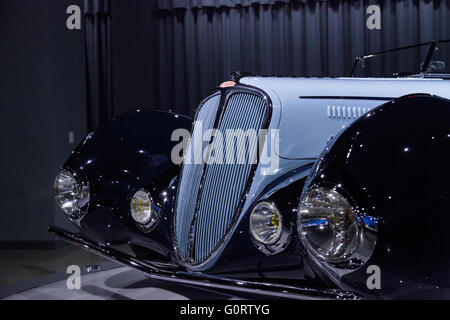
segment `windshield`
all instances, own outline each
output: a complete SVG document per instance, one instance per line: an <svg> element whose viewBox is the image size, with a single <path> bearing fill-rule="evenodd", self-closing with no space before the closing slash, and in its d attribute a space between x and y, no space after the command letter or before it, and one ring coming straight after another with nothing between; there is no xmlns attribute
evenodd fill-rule
<svg viewBox="0 0 450 320"><path fill-rule="evenodd" d="M445 74L448 76L450 75L450 40L436 41L395 49L383 51L368 55L359 57L356 60L352 72L352 77L395 77L418 76L433 76Z"/></svg>
<svg viewBox="0 0 450 320"><path fill-rule="evenodd" d="M427 72L430 73L441 73L450 74L450 40L445 42L439 42L434 53Z"/></svg>

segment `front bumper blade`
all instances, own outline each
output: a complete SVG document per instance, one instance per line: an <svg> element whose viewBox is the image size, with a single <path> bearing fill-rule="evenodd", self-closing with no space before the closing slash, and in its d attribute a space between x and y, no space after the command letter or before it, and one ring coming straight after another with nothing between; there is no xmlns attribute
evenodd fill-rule
<svg viewBox="0 0 450 320"><path fill-rule="evenodd" d="M167 270L162 268L155 263L139 260L132 256L100 243L96 243L83 237L79 234L73 233L58 227L49 227L48 231L52 234L70 243L83 248L91 252L104 257L108 259L133 268L144 273L152 279L174 282L197 286L206 287L212 289L227 290L281 298L310 300L325 299L342 299L351 300L360 299L361 297L351 292L333 289L319 289L303 287L298 287L274 283L242 280L229 278L201 273L173 270Z"/></svg>

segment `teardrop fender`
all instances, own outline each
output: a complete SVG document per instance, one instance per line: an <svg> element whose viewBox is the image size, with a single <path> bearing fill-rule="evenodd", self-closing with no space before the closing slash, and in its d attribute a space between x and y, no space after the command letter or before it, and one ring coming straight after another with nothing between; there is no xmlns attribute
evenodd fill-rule
<svg viewBox="0 0 450 320"><path fill-rule="evenodd" d="M366 215L375 218L378 224L378 232L376 246L370 259L364 266L334 279L340 287L365 294L386 298L404 298L422 296L425 291L428 297L441 298L449 294L450 279L450 187L448 179L450 175L450 100L431 95L417 94L401 97L374 109L360 118L333 140L316 163L303 189L303 194L312 187L323 184L339 185L352 198L358 209ZM367 282L370 273L367 268L372 265L380 266L381 275L381 289L368 289Z"/></svg>
<svg viewBox="0 0 450 320"><path fill-rule="evenodd" d="M180 166L174 163L171 158L172 149L180 141L171 141L172 133L178 129L185 129L189 131L192 125L192 119L184 115L162 110L139 110L116 117L108 123L100 127L92 133L74 150L64 166L72 170L89 182L91 193L91 200L88 211L81 220L76 223L81 230L83 235L94 241L116 245L132 242L143 244L158 252L167 255L170 251L170 223L165 221L166 210L165 203L175 187L170 188L175 177L179 174ZM142 188L148 190L151 194L156 207L160 211L161 219L153 233L144 233L132 219L129 212L130 202L132 195Z"/></svg>

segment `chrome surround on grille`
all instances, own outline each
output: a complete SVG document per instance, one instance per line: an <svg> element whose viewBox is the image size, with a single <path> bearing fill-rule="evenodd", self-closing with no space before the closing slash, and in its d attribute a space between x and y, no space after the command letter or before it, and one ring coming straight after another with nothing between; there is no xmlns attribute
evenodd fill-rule
<svg viewBox="0 0 450 320"><path fill-rule="evenodd" d="M192 245L190 249L189 260L183 259L178 245L176 221L177 215L176 211L177 201L175 203L172 231L172 236L174 256L178 263L193 271L201 271L209 267L220 254L229 239L238 219L242 213L242 209L247 199L248 192L252 184L258 164L252 164L249 175L237 208L222 238L206 259L198 263L192 259L193 255ZM237 93L246 93L258 96L264 100L266 109L267 110L263 124L259 129L268 129L272 113L272 103L268 95L263 91L257 88L251 86L239 84L230 88L220 88L214 91L205 99L200 103L195 115L194 119L196 119L203 105L212 97L220 94L220 101L214 126L216 129L223 116L225 107L226 107L231 96ZM190 231L188 240L192 244L194 235L194 227L197 217L197 207L192 218ZM176 199L178 200L180 185L182 178L182 172L180 176ZM202 191L202 186L201 184L196 201L197 204ZM202 169L202 181L206 170ZM193 131L194 127L194 123L191 131Z"/></svg>

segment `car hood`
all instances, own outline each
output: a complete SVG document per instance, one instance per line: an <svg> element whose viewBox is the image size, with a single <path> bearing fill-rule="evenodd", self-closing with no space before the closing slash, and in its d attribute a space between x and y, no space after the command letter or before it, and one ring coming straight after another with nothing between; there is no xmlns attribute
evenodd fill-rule
<svg viewBox="0 0 450 320"><path fill-rule="evenodd" d="M408 78L397 79L345 78L287 78L265 77L247 77L240 80L241 83L253 86L265 91L270 97L275 106L272 119L278 122L279 145L277 152L281 158L290 159L313 159L317 158L330 140L354 121L376 107L393 99L410 94L424 93L436 95L450 99L450 84L449 80Z"/></svg>

